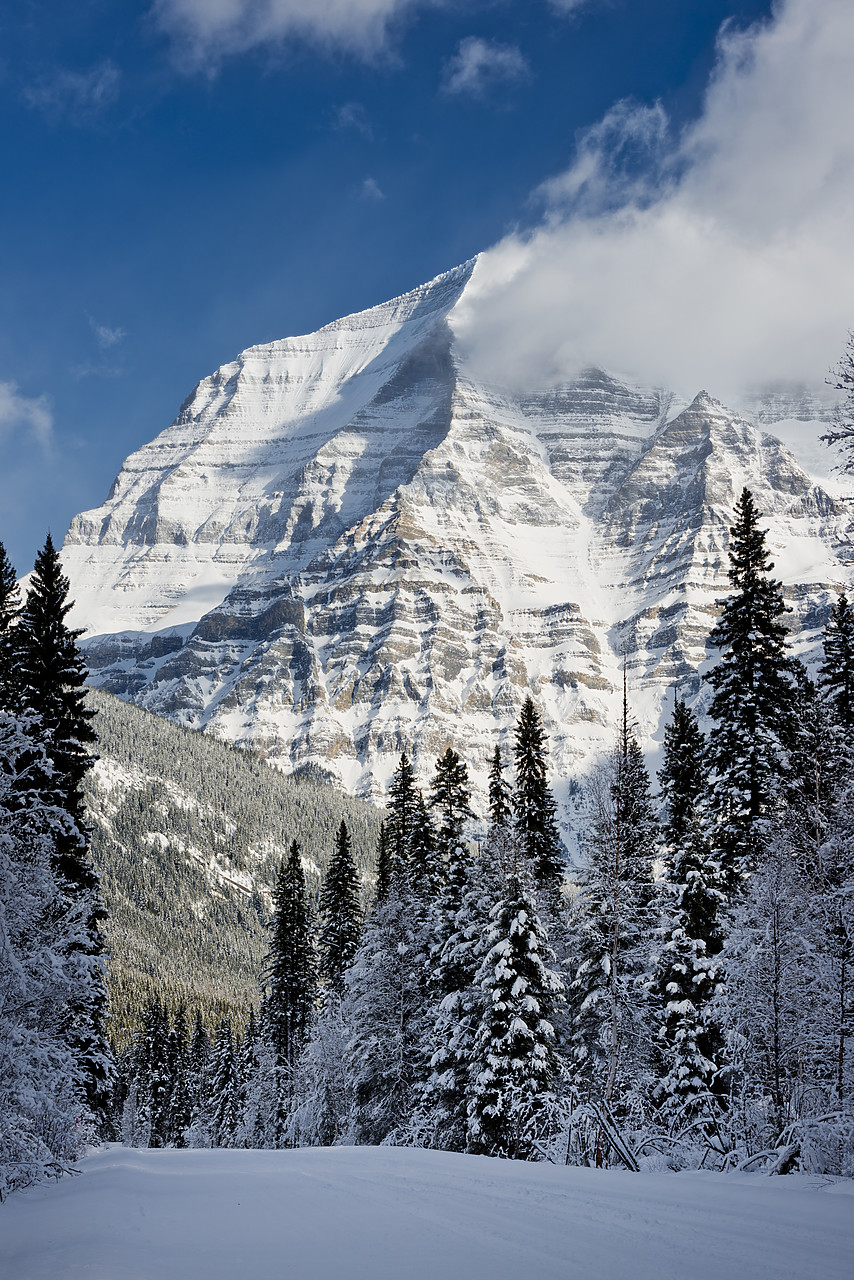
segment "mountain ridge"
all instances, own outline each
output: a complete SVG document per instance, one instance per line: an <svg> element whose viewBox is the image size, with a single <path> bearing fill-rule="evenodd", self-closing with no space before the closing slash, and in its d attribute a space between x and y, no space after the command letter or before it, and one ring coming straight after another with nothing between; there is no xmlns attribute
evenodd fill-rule
<svg viewBox="0 0 854 1280"><path fill-rule="evenodd" d="M520 393L484 386L468 375L451 323L477 261L473 260L410 293L297 338L250 348L198 385L172 426L128 458L105 504L74 519L64 549L93 683L190 726L262 752L286 769L318 762L354 792L380 796L401 749L432 767L433 756L451 744L462 750L480 781L496 740L508 746L519 704L530 691L542 705L557 774L583 773L610 742L625 656L634 713L648 745L660 734L663 701L674 682L696 699L717 600L726 590L726 546L733 505L743 484L754 490L790 601L798 650L810 655L833 592L851 564L851 503L827 491L770 431L774 397L750 420L701 391L689 404L665 388L633 386L600 370L587 370L571 383ZM777 410L806 405L777 396Z"/></svg>

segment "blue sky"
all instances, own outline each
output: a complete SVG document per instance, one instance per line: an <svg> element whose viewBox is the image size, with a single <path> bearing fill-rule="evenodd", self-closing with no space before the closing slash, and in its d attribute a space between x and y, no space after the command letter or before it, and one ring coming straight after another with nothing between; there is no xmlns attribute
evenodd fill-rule
<svg viewBox="0 0 854 1280"><path fill-rule="evenodd" d="M531 305L560 329L560 304L537 293L537 252L577 278L578 227L613 232L615 207L646 217L665 189L685 203L683 172L692 169L695 211L704 174L712 203L739 186L720 158L738 149L726 113L742 89L755 118L787 68L802 0L777 5L771 27L789 20L793 38L772 43L765 0L186 0L49 2L22 0L0 22L0 145L2 149L0 362L0 535L20 573L28 569L48 527L61 539L73 514L101 502L124 457L166 427L197 380L249 345L303 332L402 292L495 244L498 265L522 250L530 283L506 298L514 317ZM763 19L773 76L738 34ZM817 71L802 93L823 96L825 47L815 38ZM618 364L657 363L615 335ZM830 22L844 22L844 0L811 0ZM753 214L735 209L727 255ZM637 251L643 257L664 235L661 219ZM851 160L832 153L817 184ZM491 337L517 347L510 320ZM721 72L721 24L726 30L729 83ZM713 76L723 85L717 107L708 105ZM738 173L757 168L747 154ZM834 208L851 193L833 191Z"/></svg>

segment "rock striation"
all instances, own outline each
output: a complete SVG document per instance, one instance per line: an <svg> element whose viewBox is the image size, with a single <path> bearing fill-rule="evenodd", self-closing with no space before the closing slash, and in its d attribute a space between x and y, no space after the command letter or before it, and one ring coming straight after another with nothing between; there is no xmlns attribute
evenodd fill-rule
<svg viewBox="0 0 854 1280"><path fill-rule="evenodd" d="M642 734L654 745L673 689L696 700L718 598L727 591L726 548L734 503L744 484L754 490L792 611L791 624L800 652L813 653L836 586L845 581L852 561L852 504L818 479L772 431L779 419L815 453L817 405L770 393L743 417L701 391L689 405L664 389L633 386L596 369L568 384L520 394L480 385L469 376L454 343L453 313L475 268L474 260L389 303L338 321L311 335L251 348L198 384L169 429L127 459L104 505L75 518L63 547L93 683L181 723L260 752L287 770L312 762L331 772L351 791L379 795L404 748L428 769L436 753L453 743L481 779L497 738L510 747L515 716L529 691L539 700L549 730L554 771L564 779L583 773L613 739L625 662L630 701Z"/></svg>

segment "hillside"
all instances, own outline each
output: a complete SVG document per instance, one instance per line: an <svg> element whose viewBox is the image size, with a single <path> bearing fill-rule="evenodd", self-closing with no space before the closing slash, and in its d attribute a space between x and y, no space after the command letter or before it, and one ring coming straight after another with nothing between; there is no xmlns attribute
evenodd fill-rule
<svg viewBox="0 0 854 1280"><path fill-rule="evenodd" d="M86 781L93 857L100 872L109 913L110 983L114 1037L123 1042L138 1010L150 994L203 1009L213 1023L229 1010L242 1018L257 992L276 868L293 839L299 840L310 887L316 892L342 818L347 822L363 881L368 891L381 812L314 775L288 778L256 756L181 727L105 693L92 690L100 758Z"/></svg>

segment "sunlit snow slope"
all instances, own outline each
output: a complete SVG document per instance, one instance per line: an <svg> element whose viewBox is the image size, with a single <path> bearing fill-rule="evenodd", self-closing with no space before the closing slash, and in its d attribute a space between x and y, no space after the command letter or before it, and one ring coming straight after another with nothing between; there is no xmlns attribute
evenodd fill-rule
<svg viewBox="0 0 854 1280"><path fill-rule="evenodd" d="M849 1280L854 1231L850 1183L798 1176L770 1178L759 1175L634 1173L502 1160L417 1149L337 1147L287 1151L106 1149L84 1160L81 1176L13 1195L0 1209L0 1273L12 1280L364 1280L713 1280Z"/></svg>
<svg viewBox="0 0 854 1280"><path fill-rule="evenodd" d="M644 735L659 736L662 704L675 686L695 698L717 599L726 589L726 543L735 500L746 483L755 493L790 604L796 641L803 652L813 650L836 585L845 582L851 560L852 507L834 486L809 473L773 432L775 421L812 467L820 452L814 406L768 396L743 418L702 392L687 406L662 389L631 386L595 369L568 385L517 395L472 382L454 347L453 312L475 268L473 261L394 301L305 336L250 349L198 385L172 426L126 461L104 506L75 518L63 549L95 683L167 716L262 751L287 768L312 759L356 791L381 791L402 748L428 768L437 752L454 743L480 775L498 734L504 742L528 691L540 700L550 733L554 769L564 777L582 771L612 737L625 654L632 706Z"/></svg>

